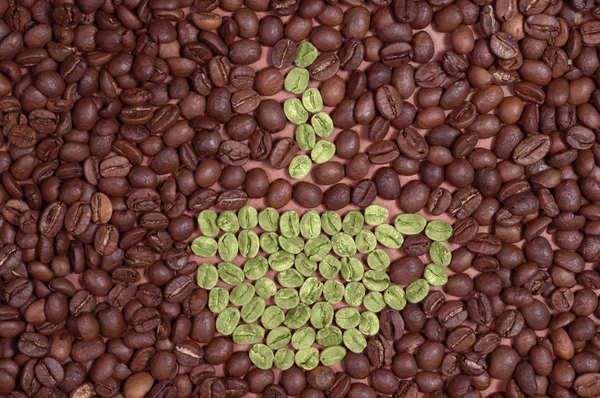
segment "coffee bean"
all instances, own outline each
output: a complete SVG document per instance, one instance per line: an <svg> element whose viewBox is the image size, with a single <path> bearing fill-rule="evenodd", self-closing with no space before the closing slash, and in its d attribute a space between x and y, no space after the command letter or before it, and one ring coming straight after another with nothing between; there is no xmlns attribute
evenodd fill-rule
<svg viewBox="0 0 600 398"><path fill-rule="evenodd" d="M55 387L63 381L64 377L64 372L62 367L58 361L51 357L47 357L38 362L35 368L35 373L37 378L42 385L49 387Z"/></svg>
<svg viewBox="0 0 600 398"><path fill-rule="evenodd" d="M323 53L317 57L315 61L308 67L310 75L314 80L319 81L324 81L330 78L336 74L339 70L340 66L340 60L336 54L332 53Z"/></svg>
<svg viewBox="0 0 600 398"><path fill-rule="evenodd" d="M389 163L396 159L400 154L396 145L393 141L382 141L377 143L373 144L367 148L367 153L369 157L370 162L374 164L382 164Z"/></svg>
<svg viewBox="0 0 600 398"><path fill-rule="evenodd" d="M274 145L269 158L270 163L274 168L279 169L287 167L296 154L298 150L298 146L292 139L288 138L284 138L276 142Z"/></svg>
<svg viewBox="0 0 600 398"><path fill-rule="evenodd" d="M400 113L402 109L402 102L400 98L400 94L396 88L390 85L379 87L376 93L376 104L379 111L385 119L395 119Z"/></svg>
<svg viewBox="0 0 600 398"><path fill-rule="evenodd" d="M54 202L46 207L43 211L41 215L39 227L40 231L43 235L48 237L52 237L56 236L62 227L67 210L65 204L60 202Z"/></svg>
<svg viewBox="0 0 600 398"><path fill-rule="evenodd" d="M231 140L227 140L222 142L219 147L218 156L220 161L225 164L231 166L241 166L246 164L249 159L250 155L250 148L246 144L236 141Z"/></svg>
<svg viewBox="0 0 600 398"><path fill-rule="evenodd" d="M224 210L238 209L245 205L247 201L247 194L243 190L237 189L233 189L224 191L217 197L216 204L218 206Z"/></svg>
<svg viewBox="0 0 600 398"><path fill-rule="evenodd" d="M388 200L394 200L399 198L400 194L400 182L397 174L392 169L388 167L384 167L377 170L374 176L374 180L376 184L378 193L381 198Z"/></svg>
<svg viewBox="0 0 600 398"><path fill-rule="evenodd" d="M274 67L278 69L284 69L290 66L294 60L296 53L296 44L292 40L288 39L281 39L274 45L273 52L271 58L271 62Z"/></svg>

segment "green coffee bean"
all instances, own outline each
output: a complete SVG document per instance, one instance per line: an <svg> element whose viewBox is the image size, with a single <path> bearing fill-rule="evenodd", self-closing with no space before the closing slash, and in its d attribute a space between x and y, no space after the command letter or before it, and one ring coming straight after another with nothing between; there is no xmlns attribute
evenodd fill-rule
<svg viewBox="0 0 600 398"><path fill-rule="evenodd" d="M316 271L318 266L316 261L310 260L305 253L299 253L295 258L294 262L294 266L303 276L308 277L312 275Z"/></svg>
<svg viewBox="0 0 600 398"><path fill-rule="evenodd" d="M275 306L267 307L261 317L261 323L265 329L273 329L277 327L282 324L285 318L285 314L279 307Z"/></svg>
<svg viewBox="0 0 600 398"><path fill-rule="evenodd" d="M289 238L298 237L300 233L300 223L299 216L297 212L292 210L293 211L287 211L281 214L280 219L280 227L281 233L284 237Z"/></svg>
<svg viewBox="0 0 600 398"><path fill-rule="evenodd" d="M317 367L319 362L319 352L316 348L311 347L298 350L295 355L295 362L297 366L304 370L311 370Z"/></svg>
<svg viewBox="0 0 600 398"><path fill-rule="evenodd" d="M429 264L425 266L425 267L423 276L431 286L441 286L445 285L448 281L448 277L444 268L436 264Z"/></svg>
<svg viewBox="0 0 600 398"><path fill-rule="evenodd" d="M218 253L222 260L226 262L230 262L234 260L238 253L238 242L235 236L231 233L225 233L219 238L218 245Z"/></svg>
<svg viewBox="0 0 600 398"><path fill-rule="evenodd" d="M279 214L276 209L269 207L260 211L258 217L259 224L261 228L265 231L270 232L276 232L279 228Z"/></svg>
<svg viewBox="0 0 600 398"><path fill-rule="evenodd" d="M341 268L341 264L338 259L331 255L326 255L323 259L319 264L319 271L324 278L328 279L332 279L336 277Z"/></svg>
<svg viewBox="0 0 600 398"><path fill-rule="evenodd" d="M357 235L363 228L365 219L362 213L358 211L351 211L344 217L342 225L342 230L347 234L353 236Z"/></svg>
<svg viewBox="0 0 600 398"><path fill-rule="evenodd" d="M334 143L324 140L319 140L315 145L311 152L311 158L314 162L319 164L324 163L330 160L334 156L336 149L336 147Z"/></svg>
<svg viewBox="0 0 600 398"><path fill-rule="evenodd" d="M311 312L309 307L303 303L299 303L296 307L289 310L286 314L284 322L285 326L291 329L298 329L305 325L309 321Z"/></svg>
<svg viewBox="0 0 600 398"><path fill-rule="evenodd" d="M356 245L353 238L349 234L342 232L333 235L331 239L332 246L333 250L338 256L343 257L351 257L355 255L357 250Z"/></svg>
<svg viewBox="0 0 600 398"><path fill-rule="evenodd" d="M346 286L344 295L344 299L347 304L353 307L357 307L361 305L365 294L365 287L362 283L358 282L349 282Z"/></svg>
<svg viewBox="0 0 600 398"><path fill-rule="evenodd" d="M308 85L309 79L309 73L307 69L299 68L295 68L290 71L287 74L284 81L284 86L286 90L290 92L295 94L299 94L303 93L306 89Z"/></svg>
<svg viewBox="0 0 600 398"><path fill-rule="evenodd" d="M242 306L248 303L254 297L255 293L255 287L249 283L243 282L232 289L230 293L230 301L232 305L238 306Z"/></svg>
<svg viewBox="0 0 600 398"><path fill-rule="evenodd" d="M243 306L240 312L242 320L247 323L252 323L256 321L261 317L265 310L266 306L265 300L260 297L253 297L248 303Z"/></svg>
<svg viewBox="0 0 600 398"><path fill-rule="evenodd" d="M335 315L335 319L336 323L340 328L345 329L350 329L354 328L358 326L360 321L360 315L359 311L355 308L351 307L346 307L340 309L336 311Z"/></svg>
<svg viewBox="0 0 600 398"><path fill-rule="evenodd" d="M295 130L295 138L299 148L302 150L311 150L316 143L316 135L313 128L310 124L302 124L297 126Z"/></svg>
<svg viewBox="0 0 600 398"><path fill-rule="evenodd" d="M300 232L303 237L307 239L313 239L320 235L321 229L321 220L319 215L315 210L310 210L303 215L300 221Z"/></svg>
<svg viewBox="0 0 600 398"><path fill-rule="evenodd" d="M329 347L338 345L342 343L342 331L338 327L331 325L333 326L328 326L324 328L317 331L316 338L317 342L321 345L325 347Z"/></svg>
<svg viewBox="0 0 600 398"><path fill-rule="evenodd" d="M417 303L421 301L428 295L429 291L429 283L424 279L419 279L409 284L406 288L405 291L406 300L410 303Z"/></svg>
<svg viewBox="0 0 600 398"><path fill-rule="evenodd" d="M244 270L245 277L251 280L257 280L262 277L267 273L269 267L267 259L263 257L255 257L248 260L244 265L243 272Z"/></svg>
<svg viewBox="0 0 600 398"><path fill-rule="evenodd" d="M341 231L342 225L342 221L340 217L336 212L332 211L327 211L321 214L321 223L323 231L330 236Z"/></svg>
<svg viewBox="0 0 600 398"><path fill-rule="evenodd" d="M323 283L315 277L308 277L304 282L301 287L299 291L300 301L308 305L311 305L316 302L321 295L323 291Z"/></svg>
<svg viewBox="0 0 600 398"><path fill-rule="evenodd" d="M325 138L330 136L333 132L334 124L331 118L327 113L323 112L317 112L311 119L311 124L317 136Z"/></svg>
<svg viewBox="0 0 600 398"><path fill-rule="evenodd" d="M255 286L256 294L265 299L269 299L275 295L277 289L274 281L268 278L262 277L255 282Z"/></svg>
<svg viewBox="0 0 600 398"><path fill-rule="evenodd" d="M209 290L214 288L218 282L219 276L217 269L214 265L206 263L202 263L198 268L197 273L197 282L198 286L204 289Z"/></svg>
<svg viewBox="0 0 600 398"><path fill-rule="evenodd" d="M294 263L294 255L285 251L281 250L269 255L268 262L271 269L281 272L292 267Z"/></svg>
<svg viewBox="0 0 600 398"><path fill-rule="evenodd" d="M430 246L429 255L432 262L440 266L448 266L452 259L452 255L448 245L442 242L433 242Z"/></svg>
<svg viewBox="0 0 600 398"><path fill-rule="evenodd" d="M451 225L446 222L437 220L433 220L428 223L425 229L425 233L427 237L434 241L443 241L449 239L452 235L453 230Z"/></svg>
<svg viewBox="0 0 600 398"><path fill-rule="evenodd" d="M301 327L294 332L292 337L291 344L293 348L297 350L310 347L315 341L316 334L315 330L309 327Z"/></svg>
<svg viewBox="0 0 600 398"><path fill-rule="evenodd" d="M320 355L320 359L321 363L325 366L331 366L341 362L345 358L346 354L346 350L344 347L337 345L339 346L334 346L328 347L323 350Z"/></svg>
<svg viewBox="0 0 600 398"><path fill-rule="evenodd" d="M389 216L389 212L385 207L378 205L370 205L365 208L364 212L365 217L365 221L368 225L375 226L382 224L387 220Z"/></svg>
<svg viewBox="0 0 600 398"><path fill-rule="evenodd" d="M318 89L314 88L308 88L302 94L302 102L305 108L308 112L313 113L320 112L323 107L323 102L322 97Z"/></svg>
<svg viewBox="0 0 600 398"><path fill-rule="evenodd" d="M339 281L332 279L325 281L323 293L325 300L331 304L338 304L342 299L345 291L345 287Z"/></svg>
<svg viewBox="0 0 600 398"><path fill-rule="evenodd" d="M374 231L376 237L379 243L388 248L393 249L398 249L403 245L404 239L400 232L389 224L383 224L376 227Z"/></svg>
<svg viewBox="0 0 600 398"><path fill-rule="evenodd" d="M343 331L343 341L345 346L351 351L355 353L360 353L367 347L367 342L363 334L359 332L360 331L354 328Z"/></svg>
<svg viewBox="0 0 600 398"><path fill-rule="evenodd" d="M416 214L401 214L395 218L394 223L395 228L401 233L407 235L414 235L418 234L423 231L427 223L426 219L420 215Z"/></svg>
<svg viewBox="0 0 600 398"><path fill-rule="evenodd" d="M312 162L310 158L306 155L298 155L293 158L288 167L289 176L293 179L300 180L306 177L310 173L312 166Z"/></svg>
<svg viewBox="0 0 600 398"><path fill-rule="evenodd" d="M224 335L231 335L234 331L238 325L240 320L240 313L238 309L233 307L228 307L218 315L215 323L215 327L218 332Z"/></svg>
<svg viewBox="0 0 600 398"><path fill-rule="evenodd" d="M256 257L259 251L260 247L260 241L258 235L254 231L248 230L242 230L238 235L238 243L239 249L241 256L245 257L250 259Z"/></svg>
<svg viewBox="0 0 600 398"><path fill-rule="evenodd" d="M330 239L324 235L320 235L315 238L309 239L306 243L304 248L304 252L310 260L315 261L320 261L324 259L328 254L331 250L332 247Z"/></svg>
<svg viewBox="0 0 600 398"><path fill-rule="evenodd" d="M301 359L305 367L313 365L309 350L319 351L310 346L316 341L325 347L324 363L330 366L342 360L347 349L363 351L366 346L365 336L376 335L380 329L377 314L387 306L398 311L404 309L407 302L418 303L428 295L430 285L441 286L447 283L448 277L443 267L451 263L451 251L443 241L451 236L452 228L449 224L435 220L425 225L422 216L409 214L398 216L394 221L395 227L385 224L389 216L387 209L377 205L370 205L362 212L351 211L342 219L337 212L327 211L320 215L313 209L300 216L294 211L279 213L271 207L259 212L251 206L243 206L237 213L204 211L197 219L203 235L190 244L193 253L210 257L216 243L216 252L224 261L217 266L202 263L198 268L197 280L199 286L209 290L208 307L217 316L215 327L219 333L232 336L235 343L265 347L266 362L274 362L274 350L278 353L277 366L288 368L294 352L283 347L291 342L293 349L305 351ZM419 228L432 240L429 252L432 263L425 267L423 278L412 283L404 290L398 286L391 286L386 270L392 261L386 251L377 248L378 243L395 250L401 247L404 239L402 233L411 234ZM273 277L266 278L269 267L277 272L277 281L281 287L278 292ZM240 267L232 263L238 252L248 260ZM216 285L219 278L228 284L235 286L230 292ZM368 272L356 256L356 251L366 255ZM332 306L340 302L344 299L349 306L335 311ZM265 231L260 237L252 231L258 224ZM335 279L339 271L347 283L347 287ZM317 270L327 280L324 284L313 274ZM274 296L275 305L267 307L265 301ZM225 232L216 242L210 235L218 236L219 228ZM364 228L365 222L376 227L373 232ZM260 249L267 253L267 258L257 256ZM244 281L245 277L256 282L254 286ZM257 344L265 338L265 329L269 331L266 335L266 344ZM228 301L242 309L227 307ZM363 305L365 310L361 315L359 310ZM309 322L317 331L305 325ZM322 294L325 301L318 301Z"/></svg>
<svg viewBox="0 0 600 398"><path fill-rule="evenodd" d="M219 232L219 227L217 224L217 214L212 210L205 210L199 213L198 220L198 224L202 234L208 237L213 238L217 236Z"/></svg>
<svg viewBox="0 0 600 398"><path fill-rule="evenodd" d="M391 261L388 255L384 250L380 249L376 249L367 255L367 263L370 268L376 270L383 270L387 269L390 265Z"/></svg>
<svg viewBox="0 0 600 398"><path fill-rule="evenodd" d="M274 363L273 361L275 367L281 370L286 370L292 367L294 363L294 353L292 350L285 348L279 348L275 354L274 359Z"/></svg>
<svg viewBox="0 0 600 398"><path fill-rule="evenodd" d="M275 350L281 348L285 346L290 342L292 337L291 332L287 327L282 327L280 326L270 331L267 336L267 346Z"/></svg>
<svg viewBox="0 0 600 398"><path fill-rule="evenodd" d="M406 305L406 299L404 290L400 287L396 285L391 285L385 290L384 295L384 299L389 307L399 311L403 310Z"/></svg>
<svg viewBox="0 0 600 398"><path fill-rule="evenodd" d="M238 209L238 218L241 228L246 229L250 229L256 227L258 224L258 214L257 210L253 207L246 205Z"/></svg>
<svg viewBox="0 0 600 398"><path fill-rule="evenodd" d="M311 65L316 59L318 55L318 51L316 47L312 43L308 42L304 42L298 45L294 62L298 67L307 67Z"/></svg>
<svg viewBox="0 0 600 398"><path fill-rule="evenodd" d="M380 326L379 320L377 315L373 312L369 311L366 311L361 314L359 325L359 331L365 335L373 336L377 334L379 330Z"/></svg>
<svg viewBox="0 0 600 398"><path fill-rule="evenodd" d="M300 302L299 298L298 293L295 289L289 288L283 288L275 293L275 301L276 305L283 309L290 309L296 307Z"/></svg>
<svg viewBox="0 0 600 398"><path fill-rule="evenodd" d="M304 248L304 240L298 236L292 237L293 238L288 238L284 236L279 236L278 240L280 247L285 251L291 254L298 254L302 252Z"/></svg>
<svg viewBox="0 0 600 398"><path fill-rule="evenodd" d="M317 329L321 329L325 327L330 325L333 321L334 313L333 307L329 303L325 302L318 302L313 305L311 311L311 315L310 320L313 327Z"/></svg>
<svg viewBox="0 0 600 398"><path fill-rule="evenodd" d="M217 314L225 310L225 309L229 303L229 292L225 289L221 287L216 287L209 291L208 303L208 307L210 311Z"/></svg>
<svg viewBox="0 0 600 398"><path fill-rule="evenodd" d="M223 262L218 265L218 275L221 280L226 283L230 285L238 285L242 283L245 277L242 269L231 263L227 262Z"/></svg>
<svg viewBox="0 0 600 398"><path fill-rule="evenodd" d="M386 303L383 296L380 292L369 292L364 296L363 300L363 304L365 308L369 311L376 313L380 312L386 307Z"/></svg>
<svg viewBox="0 0 600 398"><path fill-rule="evenodd" d="M272 368L274 359L274 355L272 350L263 344L254 344L250 350L249 355L250 359L255 366L260 369L264 370L268 370Z"/></svg>
<svg viewBox="0 0 600 398"><path fill-rule="evenodd" d="M341 268L340 272L344 280L348 282L357 282L361 280L364 274L364 267L362 263L357 258L353 257L349 257L341 259Z"/></svg>
<svg viewBox="0 0 600 398"><path fill-rule="evenodd" d="M289 121L293 123L298 125L306 123L308 119L308 113L304 107L299 99L295 98L290 98L285 100L283 108L284 109L284 113Z"/></svg>
<svg viewBox="0 0 600 398"><path fill-rule="evenodd" d="M218 226L223 232L230 233L235 233L240 229L239 221L235 213L228 211L222 211L218 216L216 221Z"/></svg>
<svg viewBox="0 0 600 398"><path fill-rule="evenodd" d="M383 271L377 270L367 270L364 275L362 281L366 288L372 291L376 291L380 292L385 290L389 286L390 282L389 276Z"/></svg>
<svg viewBox="0 0 600 398"><path fill-rule="evenodd" d="M216 254L218 246L217 241L212 238L204 236L199 236L192 241L191 245L191 249L194 254L200 257L207 258L214 256Z"/></svg>
<svg viewBox="0 0 600 398"><path fill-rule="evenodd" d="M273 254L279 250L278 235L274 232L263 232L260 237L260 244L261 248L265 253L269 254Z"/></svg>
<svg viewBox="0 0 600 398"><path fill-rule="evenodd" d="M265 334L265 330L261 326L254 324L242 324L235 328L232 337L234 343L239 344L254 344L258 343L263 339Z"/></svg>
<svg viewBox="0 0 600 398"><path fill-rule="evenodd" d="M362 254L367 254L371 252L375 249L377 245L377 241L376 237L372 231L365 229L363 229L354 237L356 246L358 252Z"/></svg>
<svg viewBox="0 0 600 398"><path fill-rule="evenodd" d="M277 276L279 284L283 287L294 288L300 287L304 282L304 276L295 269L292 268L278 273L278 276Z"/></svg>

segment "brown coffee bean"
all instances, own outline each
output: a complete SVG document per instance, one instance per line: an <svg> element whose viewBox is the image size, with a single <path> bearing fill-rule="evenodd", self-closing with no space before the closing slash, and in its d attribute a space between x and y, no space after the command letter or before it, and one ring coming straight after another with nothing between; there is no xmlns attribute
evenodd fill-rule
<svg viewBox="0 0 600 398"><path fill-rule="evenodd" d="M380 197L387 200L394 200L400 198L400 183L398 175L390 167L384 167L377 170L373 178L377 186L377 190Z"/></svg>
<svg viewBox="0 0 600 398"><path fill-rule="evenodd" d="M371 180L363 180L358 182L352 192L352 203L360 207L365 207L371 204L376 199L377 193L377 187L375 183Z"/></svg>
<svg viewBox="0 0 600 398"><path fill-rule="evenodd" d="M324 53L319 55L315 61L308 68L310 75L314 80L319 81L324 81L331 78L333 76L339 71L340 65L340 60L336 54L332 53Z"/></svg>
<svg viewBox="0 0 600 398"><path fill-rule="evenodd" d="M290 163L298 151L298 146L296 142L290 138L283 138L275 143L271 152L269 159L271 166L277 169L281 169L287 167Z"/></svg>
<svg viewBox="0 0 600 398"><path fill-rule="evenodd" d="M274 45L273 52L271 56L271 62L273 66L278 69L285 69L291 65L296 55L296 44L290 39L281 39Z"/></svg>

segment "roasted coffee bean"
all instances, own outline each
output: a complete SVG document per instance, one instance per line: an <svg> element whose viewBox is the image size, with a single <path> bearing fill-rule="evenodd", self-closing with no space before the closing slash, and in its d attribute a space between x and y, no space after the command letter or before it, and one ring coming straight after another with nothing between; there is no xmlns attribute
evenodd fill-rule
<svg viewBox="0 0 600 398"><path fill-rule="evenodd" d="M370 162L374 164L382 164L389 163L396 159L400 154L397 145L392 141L383 141L370 145L366 151L369 156Z"/></svg>
<svg viewBox="0 0 600 398"><path fill-rule="evenodd" d="M378 88L375 97L375 101L378 109L381 114L387 119L394 119L398 117L402 109L402 102L398 90L394 86L386 85Z"/></svg>
<svg viewBox="0 0 600 398"><path fill-rule="evenodd" d="M340 60L336 54L332 53L324 53L319 55L313 63L308 67L310 75L314 80L319 81L324 81L332 77L339 71L340 67Z"/></svg>
<svg viewBox="0 0 600 398"><path fill-rule="evenodd" d="M510 34L503 32L497 32L490 37L490 49L495 55L501 59L512 59L516 57L518 52L518 47L517 42Z"/></svg>
<svg viewBox="0 0 600 398"><path fill-rule="evenodd" d="M379 318L381 331L385 338L389 340L395 341L399 339L404 333L404 321L402 317L399 312L394 311L390 309L388 309L381 312Z"/></svg>
<svg viewBox="0 0 600 398"><path fill-rule="evenodd" d="M394 200L399 198L400 194L400 183L398 175L390 167L384 167L377 170L373 178L375 182L377 187L377 191L380 197L387 200Z"/></svg>
<svg viewBox="0 0 600 398"><path fill-rule="evenodd" d="M421 160L427 157L429 151L429 147L427 143L421 135L415 130L411 128L400 131L398 138L398 146L403 155L411 159L417 160Z"/></svg>
<svg viewBox="0 0 600 398"><path fill-rule="evenodd" d="M241 166L247 163L250 157L250 148L246 144L236 141L231 140L227 140L222 142L219 147L218 154L219 159L223 163L230 166Z"/></svg>
<svg viewBox="0 0 600 398"><path fill-rule="evenodd" d="M377 187L375 183L371 180L363 180L358 182L352 192L352 203L360 207L365 207L371 204L376 199L377 195Z"/></svg>
<svg viewBox="0 0 600 398"><path fill-rule="evenodd" d="M298 144L289 138L285 138L280 140L275 143L269 157L269 161L272 167L279 169L287 167L290 163L298 151Z"/></svg>

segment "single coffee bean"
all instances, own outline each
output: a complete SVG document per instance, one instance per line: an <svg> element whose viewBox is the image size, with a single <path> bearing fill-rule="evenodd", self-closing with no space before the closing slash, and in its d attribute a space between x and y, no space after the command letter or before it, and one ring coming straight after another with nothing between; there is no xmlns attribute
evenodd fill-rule
<svg viewBox="0 0 600 398"><path fill-rule="evenodd" d="M278 69L284 69L290 66L294 61L296 57L297 49L296 45L293 40L287 39L281 39L275 44L271 58L272 65Z"/></svg>

